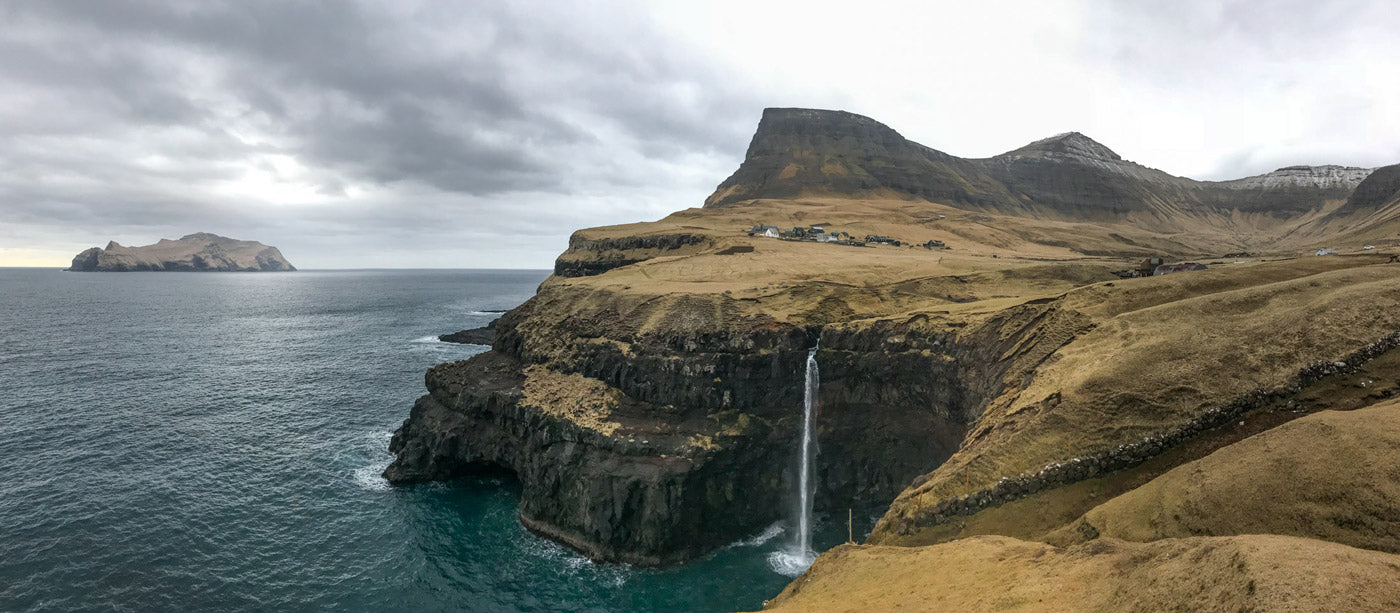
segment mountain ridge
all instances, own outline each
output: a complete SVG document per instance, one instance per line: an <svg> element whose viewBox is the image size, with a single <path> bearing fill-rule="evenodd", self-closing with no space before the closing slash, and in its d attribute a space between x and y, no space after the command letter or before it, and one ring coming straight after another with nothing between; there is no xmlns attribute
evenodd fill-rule
<svg viewBox="0 0 1400 613"><path fill-rule="evenodd" d="M1343 201L1373 170L1335 165L1284 167L1269 173L1224 181L1203 181L1177 176L1127 160L1108 147L1079 132L1064 132L988 158L960 158L911 141L883 123L854 113L812 109L766 108L742 164L704 203L708 209L756 199L830 195L853 197L891 196L927 200L969 209L1074 220L1120 218L1137 212L1170 217L1182 214L1228 216L1234 211L1288 217L1322 209L1331 201Z"/></svg>

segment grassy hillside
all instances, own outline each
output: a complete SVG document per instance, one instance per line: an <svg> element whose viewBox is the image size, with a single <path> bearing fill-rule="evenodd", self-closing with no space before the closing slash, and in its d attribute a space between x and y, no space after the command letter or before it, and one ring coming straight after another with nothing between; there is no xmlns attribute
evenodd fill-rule
<svg viewBox="0 0 1400 613"><path fill-rule="evenodd" d="M1325 611L1386 611L1400 609L1400 567L1395 556L1315 540L1269 535L1171 539L1142 544L1106 538L1066 548L1002 537L976 537L941 545L917 548L846 545L826 553L807 572L770 603L769 611L1074 611L1097 612L1215 611L1298 612Z"/></svg>
<svg viewBox="0 0 1400 613"><path fill-rule="evenodd" d="M1216 451L1204 458L1181 465L1146 484L1095 507L1077 521L1048 536L1051 542L1074 543L1096 535L1142 542L1186 536L1253 534L1283 534L1323 539L1357 547L1400 553L1400 471L1400 402L1389 401L1348 412L1329 411L1307 416Z"/></svg>

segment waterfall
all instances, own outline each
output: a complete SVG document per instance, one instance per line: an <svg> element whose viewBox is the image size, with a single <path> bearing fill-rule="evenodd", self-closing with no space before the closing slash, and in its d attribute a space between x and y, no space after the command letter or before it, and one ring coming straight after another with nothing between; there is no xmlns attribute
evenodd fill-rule
<svg viewBox="0 0 1400 613"><path fill-rule="evenodd" d="M812 483L815 452L813 415L817 409L820 377L816 356L818 347L814 346L808 353L804 385L803 412L799 472L797 516L797 529L794 541L788 550L775 552L769 556L770 565L775 572L790 576L797 576L806 570L816 557L811 541L811 520L815 488Z"/></svg>
<svg viewBox="0 0 1400 613"><path fill-rule="evenodd" d="M811 485L813 456L813 414L816 408L820 378L816 357L817 347L813 347L809 352L806 364L803 423L800 470L798 535L796 552L803 557L814 558L810 536L814 489Z"/></svg>

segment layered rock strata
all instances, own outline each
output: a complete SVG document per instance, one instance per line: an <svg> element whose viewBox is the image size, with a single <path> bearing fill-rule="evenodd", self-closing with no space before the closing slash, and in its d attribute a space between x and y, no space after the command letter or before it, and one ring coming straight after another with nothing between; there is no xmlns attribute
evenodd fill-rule
<svg viewBox="0 0 1400 613"><path fill-rule="evenodd" d="M800 417L802 372L808 347L820 340L819 360L823 372L818 420L817 508L831 510L884 504L915 476L927 472L952 454L983 403L1071 338L1083 318L1044 302L1007 310L968 329L924 316L849 326L803 327L758 320L745 329L630 335L617 328L628 318L606 311L569 309L574 319L542 317L554 294L548 290L501 318L494 350L470 360L437 366L425 377L429 393L420 399L390 445L397 458L384 475L394 483L445 479L503 468L515 473L522 485L521 521L530 529L570 545L596 559L653 566L688 559L752 533L783 517L795 487L795 439ZM532 380L572 381L566 392L552 397L530 393Z"/></svg>

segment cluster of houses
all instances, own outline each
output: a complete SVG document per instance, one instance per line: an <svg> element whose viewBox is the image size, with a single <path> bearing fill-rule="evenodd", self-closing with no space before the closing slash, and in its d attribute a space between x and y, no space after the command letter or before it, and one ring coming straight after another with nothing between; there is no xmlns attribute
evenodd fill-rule
<svg viewBox="0 0 1400 613"><path fill-rule="evenodd" d="M1334 255L1338 253L1337 249L1329 248L1321 248L1316 250L1315 256ZM1362 250L1367 251L1375 250L1376 246L1368 244L1362 247Z"/></svg>
<svg viewBox="0 0 1400 613"><path fill-rule="evenodd" d="M860 240L843 231L828 231L824 226L798 227L786 230L770 225L756 225L746 234L753 236L791 240L831 243L853 246L862 246L885 245L898 247L904 245L903 241L883 235L866 235ZM929 249L948 249L943 241L931 240L919 245Z"/></svg>
<svg viewBox="0 0 1400 613"><path fill-rule="evenodd" d="M863 242L855 240L852 236L845 232L828 232L823 226L795 227L789 230L785 230L769 225L756 225L748 232L748 236L757 236L795 240L848 244L863 246Z"/></svg>
<svg viewBox="0 0 1400 613"><path fill-rule="evenodd" d="M1112 273L1122 278L1134 278L1165 275L1182 272L1205 270L1206 266L1200 263L1188 262L1168 264L1161 257L1145 258L1138 266L1132 269L1116 271Z"/></svg>

